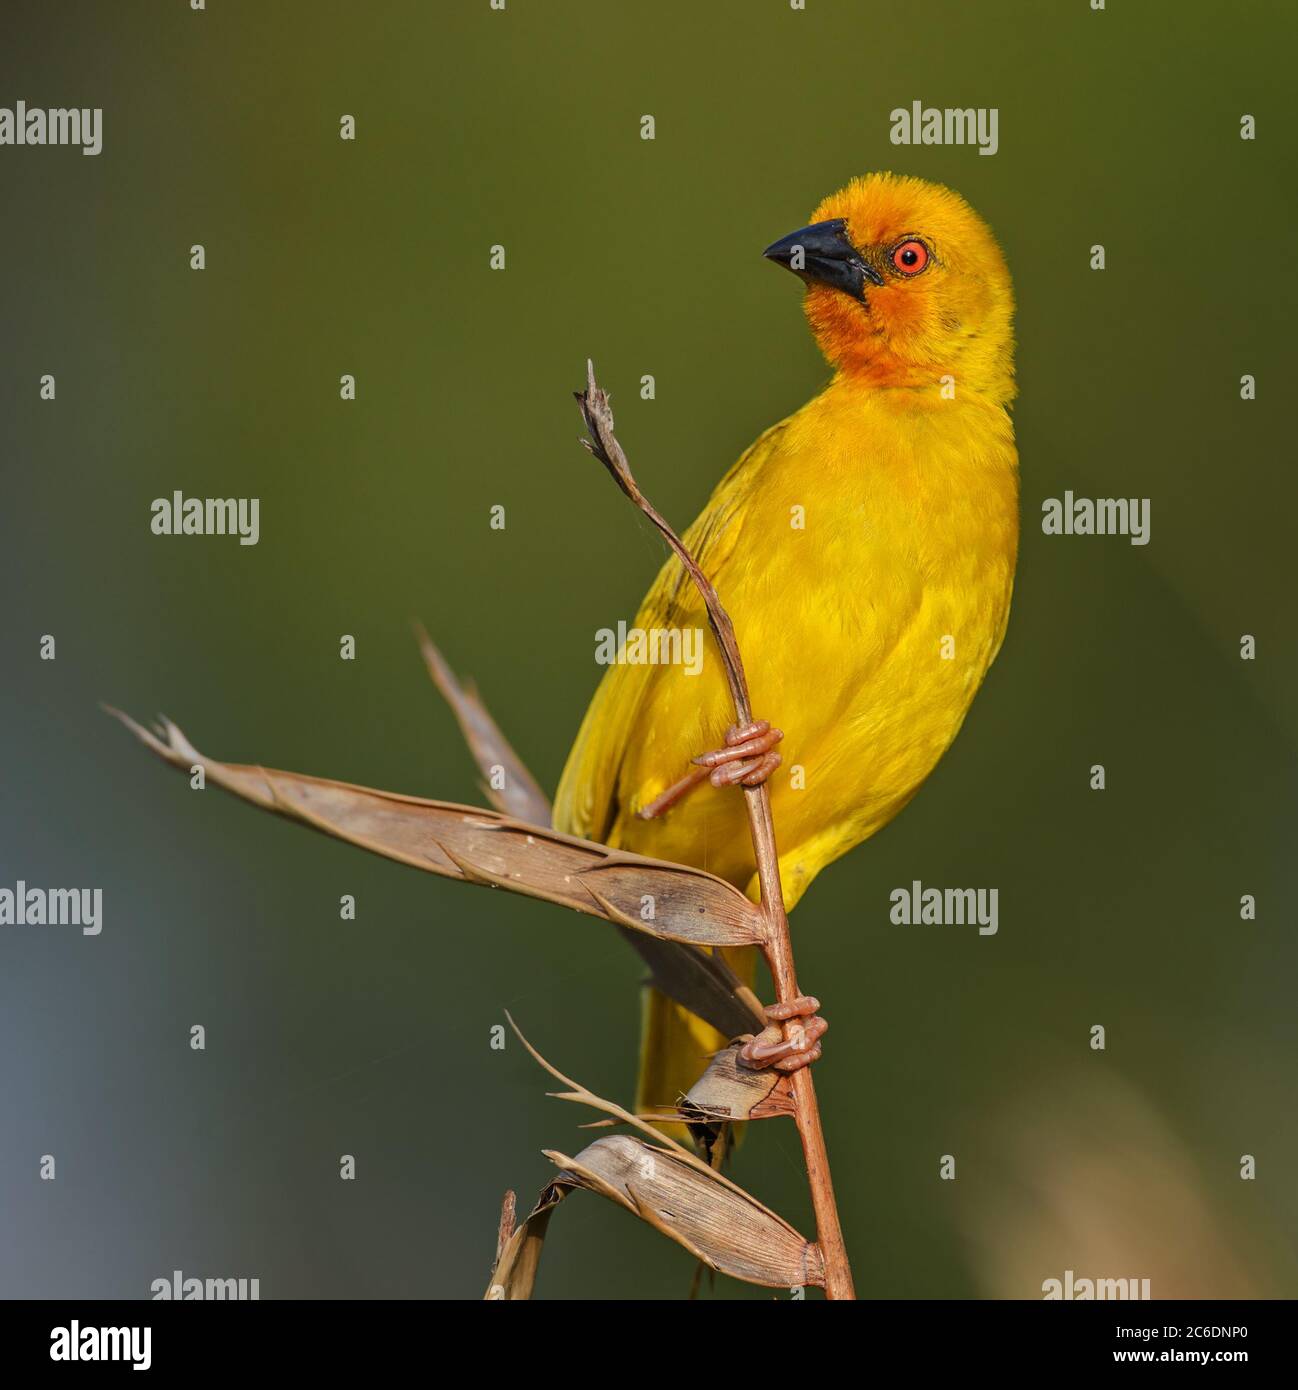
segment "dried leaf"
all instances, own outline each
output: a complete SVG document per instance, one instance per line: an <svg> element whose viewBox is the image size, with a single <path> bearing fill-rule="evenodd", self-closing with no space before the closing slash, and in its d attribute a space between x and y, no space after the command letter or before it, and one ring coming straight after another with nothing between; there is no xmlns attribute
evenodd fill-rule
<svg viewBox="0 0 1298 1390"><path fill-rule="evenodd" d="M717 1181L670 1152L628 1134L600 1138L572 1158L550 1150L546 1155L560 1168L556 1183L596 1191L645 1220L713 1269L750 1283L785 1288L822 1284L823 1269L818 1249L779 1217L732 1184Z"/></svg>
<svg viewBox="0 0 1298 1390"><path fill-rule="evenodd" d="M560 1169L555 1185L588 1188L623 1206L683 1246L710 1267L751 1283L788 1288L823 1283L824 1271L819 1249L738 1185L644 1119L595 1094L554 1067L528 1041L507 1011L506 1017L526 1050L546 1071L570 1089L552 1095L599 1110L639 1131L644 1138L620 1135L598 1139L573 1158L552 1150L545 1153Z"/></svg>
<svg viewBox="0 0 1298 1390"><path fill-rule="evenodd" d="M752 990L743 984L719 954L708 954L694 946L648 936L643 933L622 928L624 936L648 966L652 983L664 994L680 1003L729 1038L759 1030L765 1023L762 1005Z"/></svg>
<svg viewBox="0 0 1298 1390"><path fill-rule="evenodd" d="M486 708L472 684L462 684L425 630L416 623L415 630L429 674L454 713L469 748L484 778L483 791L497 809L509 815L536 825L550 826L551 809L547 798ZM504 787L498 789L492 786L491 768L502 768Z"/></svg>
<svg viewBox="0 0 1298 1390"><path fill-rule="evenodd" d="M729 883L692 867L643 858L513 819L496 812L390 793L258 766L219 763L196 751L176 725L163 718L153 734L120 712L110 709L152 752L180 769L202 766L209 781L249 801L375 853L445 877L491 886L550 901L655 937L711 946L756 944L762 939L763 919L755 906ZM653 902L652 918L640 916L645 901Z"/></svg>
<svg viewBox="0 0 1298 1390"><path fill-rule="evenodd" d="M687 943L648 936L641 930L619 925L619 932L646 963L654 986L730 1038L765 1024L760 1003L719 955L706 953ZM551 808L543 793L474 689L460 684L443 655L420 626L415 627L429 673L454 713L483 779L484 791L498 809L545 828L551 826ZM504 767L506 788L498 792L491 787L493 766Z"/></svg>
<svg viewBox="0 0 1298 1390"><path fill-rule="evenodd" d="M755 1070L738 1065L739 1044L715 1053L705 1072L685 1096L680 1107L680 1118L688 1123L706 1120L733 1122L793 1114L793 1108L787 1078L773 1069Z"/></svg>

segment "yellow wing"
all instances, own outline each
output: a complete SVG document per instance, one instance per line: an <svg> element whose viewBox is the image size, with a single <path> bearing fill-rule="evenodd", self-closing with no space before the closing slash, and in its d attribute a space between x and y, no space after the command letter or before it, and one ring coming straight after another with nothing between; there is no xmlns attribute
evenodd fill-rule
<svg viewBox="0 0 1298 1390"><path fill-rule="evenodd" d="M574 741L555 798L552 823L564 832L607 843L622 811L628 790L621 785L631 739L654 740L653 726L640 727L642 718L653 713L656 693L680 673L665 665L610 665L602 678ZM746 513L744 498L789 421L783 421L764 432L721 480L704 510L684 534L683 541L715 584L740 538ZM697 590L676 558L669 555L642 603L633 625L643 630L707 628L706 611ZM718 662L709 662L691 694L699 697L699 728L731 723L734 711L723 681L718 685ZM678 755L661 773L666 782L683 772ZM680 737L672 738L673 752Z"/></svg>

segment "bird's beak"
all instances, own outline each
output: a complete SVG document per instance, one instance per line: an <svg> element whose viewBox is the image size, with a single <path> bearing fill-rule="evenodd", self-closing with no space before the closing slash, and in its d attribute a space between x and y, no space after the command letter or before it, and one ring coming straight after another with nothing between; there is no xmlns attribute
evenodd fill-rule
<svg viewBox="0 0 1298 1390"><path fill-rule="evenodd" d="M844 291L856 299L864 300L866 281L878 286L884 283L882 275L866 262L848 238L845 219L834 219L807 226L784 237L766 248L762 255L790 270L809 284L819 283Z"/></svg>

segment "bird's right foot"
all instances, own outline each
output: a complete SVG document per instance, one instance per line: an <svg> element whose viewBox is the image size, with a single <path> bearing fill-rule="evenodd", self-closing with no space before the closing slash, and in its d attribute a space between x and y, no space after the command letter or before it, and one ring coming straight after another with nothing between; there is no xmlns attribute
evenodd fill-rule
<svg viewBox="0 0 1298 1390"><path fill-rule="evenodd" d="M766 720L755 720L743 725L733 725L727 730L724 747L692 758L693 770L637 812L642 819L652 819L664 813L705 780L717 787L739 784L748 787L760 786L780 765L783 759L774 749L784 736Z"/></svg>

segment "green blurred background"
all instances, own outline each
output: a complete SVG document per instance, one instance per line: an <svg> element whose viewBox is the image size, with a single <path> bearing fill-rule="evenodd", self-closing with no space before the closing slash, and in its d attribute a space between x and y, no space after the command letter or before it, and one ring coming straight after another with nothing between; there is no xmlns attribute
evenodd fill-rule
<svg viewBox="0 0 1298 1390"><path fill-rule="evenodd" d="M556 1102L521 1048L488 1046L506 1007L552 1060L599 1092L632 1097L639 963L610 931L547 905L448 885L185 785L99 713L101 698L142 717L165 709L205 752L451 800L479 801L473 767L423 671L407 624L420 615L550 790L595 682L594 630L632 615L663 549L581 449L571 391L594 356L640 479L668 517L685 524L742 447L826 380L790 282L759 255L851 175L887 167L952 184L988 217L1017 284L1024 537L1006 647L954 749L900 820L821 876L794 916L800 976L823 996L833 1028L818 1080L857 1285L864 1296L1037 1296L1050 1276L1151 1277L1153 1294L1298 1295L1293 902L1296 744L1291 411L1294 9L1276 3L928 3L532 0L391 3L7 4L0 19L0 104L103 106L104 152L1 148L4 656L0 882L104 887L105 930L0 928L0 1295L142 1297L168 1273L260 1277L262 1296L477 1296L485 1286L503 1189L528 1202L551 1172L540 1148L576 1149L584 1113ZM683 1297L692 1273L685 1253L599 1199L579 1193L553 1221L537 1296ZM1042 537L1039 504L1064 491L1152 498L1152 544ZM1000 934L889 925L888 892L911 882L1000 887ZM152 536L149 502L172 493L261 498L261 544ZM890 146L888 111L913 102L1000 108L1000 151ZM749 1135L735 1176L803 1229L811 1228L795 1131L774 1121ZM338 1181L339 1154L357 1155L357 1181ZM339 634L357 636L358 660L338 660ZM341 893L356 894L358 921L338 920ZM1093 762L1107 765L1108 791L1087 789ZM716 1296L769 1296L723 1280Z"/></svg>

